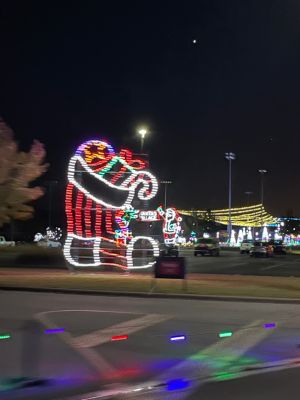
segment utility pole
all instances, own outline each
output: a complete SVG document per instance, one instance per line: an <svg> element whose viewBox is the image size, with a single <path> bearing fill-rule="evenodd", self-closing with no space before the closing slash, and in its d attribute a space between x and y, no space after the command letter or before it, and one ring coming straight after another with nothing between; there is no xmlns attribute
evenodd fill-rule
<svg viewBox="0 0 300 400"><path fill-rule="evenodd" d="M264 169L259 169L258 171L261 175L261 226L263 226L263 217L264 199L264 173L265 175L268 171Z"/></svg>
<svg viewBox="0 0 300 400"><path fill-rule="evenodd" d="M167 206L167 186L168 184L172 184L172 181L169 181L165 180L160 182L165 185L164 188L164 210L166 210Z"/></svg>
<svg viewBox="0 0 300 400"><path fill-rule="evenodd" d="M225 157L229 162L229 175L228 200L229 216L227 229L229 241L230 241L231 237L232 227L232 167L231 165L232 161L236 159L236 155L235 154L231 152L227 152L226 154L225 152Z"/></svg>

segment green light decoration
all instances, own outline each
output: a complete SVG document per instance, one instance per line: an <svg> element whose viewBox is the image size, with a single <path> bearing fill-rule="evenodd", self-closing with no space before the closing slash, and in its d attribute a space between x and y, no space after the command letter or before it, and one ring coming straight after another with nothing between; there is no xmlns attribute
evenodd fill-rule
<svg viewBox="0 0 300 400"><path fill-rule="evenodd" d="M9 339L11 338L11 335L9 334L1 334L0 336L0 340Z"/></svg>
<svg viewBox="0 0 300 400"><path fill-rule="evenodd" d="M233 334L233 332L229 331L222 331L224 332L220 332L218 336L221 338L227 337L231 337Z"/></svg>

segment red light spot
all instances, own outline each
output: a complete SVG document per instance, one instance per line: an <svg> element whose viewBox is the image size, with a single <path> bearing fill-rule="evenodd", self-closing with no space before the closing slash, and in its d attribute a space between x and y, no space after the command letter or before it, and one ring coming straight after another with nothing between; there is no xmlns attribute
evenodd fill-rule
<svg viewBox="0 0 300 400"><path fill-rule="evenodd" d="M128 339L128 335L115 335L117 336L112 336L111 340L113 341L117 341L124 340Z"/></svg>

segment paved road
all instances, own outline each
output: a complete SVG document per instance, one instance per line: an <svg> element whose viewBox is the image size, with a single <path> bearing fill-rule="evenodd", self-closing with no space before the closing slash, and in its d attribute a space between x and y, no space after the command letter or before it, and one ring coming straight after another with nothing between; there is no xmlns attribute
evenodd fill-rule
<svg viewBox="0 0 300 400"><path fill-rule="evenodd" d="M253 275L276 276L300 276L300 256L294 255L277 255L271 258L253 258L246 254L241 255L238 251L221 251L220 257L202 256L195 257L192 250L183 250L180 255L186 257L188 272L192 273L197 272L201 273L232 274Z"/></svg>
<svg viewBox="0 0 300 400"><path fill-rule="evenodd" d="M47 377L52 379L52 386L22 389L17 392L7 392L2 399L64 399L82 390L90 392L97 390L114 392L127 389L126 398L155 399L187 399L200 398L211 399L222 398L239 399L258 398L260 392L264 392L264 399L268 399L274 385L271 375L276 376L276 385L287 383L292 387L298 383L297 369L285 369L267 374L261 374L267 369L273 371L274 366L294 366L293 362L300 356L300 305L287 305L273 304L183 300L157 299L9 292L0 292L1 311L0 316L1 334L8 333L12 338L0 340L0 377L4 378L22 376ZM186 335L186 342L169 342L170 335ZM220 339L218 334L223 331L233 331L232 337ZM128 340L112 341L112 336L128 334ZM65 329L62 333L45 334L45 329ZM265 323L277 324L274 328L264 328ZM255 375L247 376L250 368ZM187 386L181 390L177 390L179 385ZM278 392L271 399L279 399ZM80 395L78 399L93 397ZM248 397L250 388L254 397ZM133 389L144 389L140 391L131 392Z"/></svg>

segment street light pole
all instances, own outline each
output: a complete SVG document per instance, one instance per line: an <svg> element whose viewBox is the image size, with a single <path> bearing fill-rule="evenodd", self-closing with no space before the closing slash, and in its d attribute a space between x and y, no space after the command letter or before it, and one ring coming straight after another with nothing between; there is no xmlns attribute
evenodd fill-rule
<svg viewBox="0 0 300 400"><path fill-rule="evenodd" d="M164 192L164 208L166 211L167 205L167 186L168 184L172 184L172 181L161 181L161 183L165 185Z"/></svg>
<svg viewBox="0 0 300 400"><path fill-rule="evenodd" d="M254 193L250 191L246 191L245 193L247 197L246 206L249 207L250 203L250 196ZM249 212L248 214L247 222L248 224L248 230L249 228Z"/></svg>
<svg viewBox="0 0 300 400"><path fill-rule="evenodd" d="M250 196L254 193L250 191L245 191L247 192L243 192L245 193L247 197L246 206L249 207L250 203Z"/></svg>
<svg viewBox="0 0 300 400"><path fill-rule="evenodd" d="M232 209L231 211L232 205L232 171L231 164L234 159L235 161L236 156L234 153L230 152L226 153L225 152L225 157L229 162L229 185L228 200L229 216L227 229L229 240L229 242L231 238L232 226Z"/></svg>
<svg viewBox="0 0 300 400"><path fill-rule="evenodd" d="M264 169L259 169L258 171L261 175L261 227L263 224L263 215L264 193L264 173L265 175L268 171Z"/></svg>

